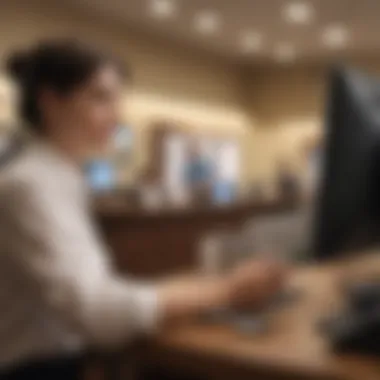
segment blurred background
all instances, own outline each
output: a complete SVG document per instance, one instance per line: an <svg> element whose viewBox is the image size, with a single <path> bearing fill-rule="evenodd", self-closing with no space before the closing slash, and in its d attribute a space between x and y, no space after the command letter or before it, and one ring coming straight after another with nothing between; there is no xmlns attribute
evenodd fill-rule
<svg viewBox="0 0 380 380"><path fill-rule="evenodd" d="M216 162L208 177L226 177L234 183L228 190L235 196L252 192L269 196L273 195L279 171L286 170L296 177L300 185L307 181L307 173L312 154L320 138L323 123L324 89L327 71L332 63L342 62L376 70L380 68L378 53L380 42L377 37L379 6L374 0L353 1L345 0L324 1L258 0L221 1L217 0L147 0L111 1L91 0L41 1L1 0L0 30L1 34L0 52L2 59L7 52L42 38L58 36L72 36L102 44L128 61L133 73L133 84L126 89L121 127L130 130L129 156L118 160L117 178L111 187L128 187L149 176L151 183L156 180L161 149L156 147L166 138L156 138L159 129L162 134L182 135L162 149L168 154L180 155L184 166L190 159L185 147L178 147L186 140L194 139L198 150ZM11 110L12 92L6 77L2 76L0 84L0 119L3 130L16 124ZM173 172L181 168L163 167L171 181L180 181ZM228 161L227 156L233 156L231 167L221 161ZM227 198L233 195L222 193Z"/></svg>
<svg viewBox="0 0 380 380"><path fill-rule="evenodd" d="M115 53L128 62L134 80L125 87L119 125L107 154L92 159L84 169L93 194L95 213L120 270L149 278L186 271L200 266L208 272L230 267L239 259L270 252L280 258L306 256L310 212L323 148L325 110L330 69L336 65L354 66L369 72L380 73L379 0L21 0L0 0L0 59L3 63L8 53L42 39L57 37L72 37L96 43ZM374 379L379 377L365 377L364 366L355 366L355 374L345 366L351 361L331 362L319 337L311 332L310 321L315 322L316 305L330 293L328 285L338 277L306 272L301 281L312 282L317 297L285 317L277 326L284 327L279 339L259 340L252 348L249 341L223 332L205 329L184 331L158 346L154 364L167 368L171 356L187 348L195 351L205 349L212 357L206 366L211 374L215 352L235 366L233 350L261 364L270 358L283 364L292 363L298 370L278 379ZM13 112L17 94L8 78L0 70L0 151L4 149L19 124ZM225 378L244 379L233 372L225 372ZM345 377L337 376L336 366L345 370ZM331 307L331 301L323 309Z"/></svg>
<svg viewBox="0 0 380 380"><path fill-rule="evenodd" d="M95 43L115 53L127 62L134 78L125 87L117 131L107 153L88 162L85 169L97 213L121 265L138 274L158 274L185 268L199 261L207 247L231 235L240 237L226 249L233 257L238 252L276 251L299 253L306 234L312 201L319 172L330 69L341 64L373 72L380 71L380 40L377 35L380 4L374 0L237 0L233 2L218 0L64 0L1 0L0 25L0 58L2 62L10 52L46 38L71 37ZM13 113L17 94L8 78L0 73L0 149L5 149L19 122ZM149 255L153 249L157 253L154 260ZM123 222L123 229L114 226Z"/></svg>

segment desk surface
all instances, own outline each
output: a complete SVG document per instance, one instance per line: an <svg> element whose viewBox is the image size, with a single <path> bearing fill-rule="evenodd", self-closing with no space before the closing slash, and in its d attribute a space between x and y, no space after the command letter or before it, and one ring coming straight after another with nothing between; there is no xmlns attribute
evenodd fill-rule
<svg viewBox="0 0 380 380"><path fill-rule="evenodd" d="M271 317L271 330L261 335L247 336L225 326L209 325L198 323L192 323L171 329L158 337L151 345L151 360L155 363L163 363L166 368L172 367L182 371L197 371L208 378L215 378L216 371L220 371L217 378L233 378L237 379L252 378L252 374L273 375L287 375L289 379L318 379L371 380L380 379L380 362L372 359L350 356L336 356L330 352L327 341L316 330L316 322L323 316L334 311L341 304L339 286L342 277L351 274L357 278L360 274L380 267L378 258L374 266L372 258L365 263L361 261L361 265L350 263L320 267L304 268L296 271L292 279L293 285L303 289L304 293L301 299Z"/></svg>

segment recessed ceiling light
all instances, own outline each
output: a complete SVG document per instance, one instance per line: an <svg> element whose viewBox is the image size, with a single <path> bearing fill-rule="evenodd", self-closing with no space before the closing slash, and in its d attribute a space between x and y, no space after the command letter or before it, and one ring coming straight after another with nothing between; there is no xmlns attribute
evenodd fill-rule
<svg viewBox="0 0 380 380"><path fill-rule="evenodd" d="M343 48L347 45L349 37L349 32L347 28L342 24L333 24L326 27L322 34L322 42L328 47L334 49L339 49Z"/></svg>
<svg viewBox="0 0 380 380"><path fill-rule="evenodd" d="M257 32L253 31L247 31L243 33L242 33L240 41L241 48L243 53L248 54L257 52L261 49L262 45L263 38L261 34Z"/></svg>
<svg viewBox="0 0 380 380"><path fill-rule="evenodd" d="M302 1L293 1L285 5L283 12L283 16L285 20L290 23L295 24L303 25L308 24L313 20L315 11L314 10L310 3Z"/></svg>
<svg viewBox="0 0 380 380"><path fill-rule="evenodd" d="M283 63L289 63L294 61L296 57L296 51L294 47L294 46L289 43L281 43L276 46L274 52L274 57L278 62Z"/></svg>
<svg viewBox="0 0 380 380"><path fill-rule="evenodd" d="M175 2L172 0L150 0L150 12L153 17L163 19L168 18L172 16L176 13L177 8Z"/></svg>
<svg viewBox="0 0 380 380"><path fill-rule="evenodd" d="M194 19L195 27L200 33L205 34L212 34L216 32L219 28L221 24L221 18L219 13L215 11L210 10L206 10L199 13L195 16L195 21Z"/></svg>

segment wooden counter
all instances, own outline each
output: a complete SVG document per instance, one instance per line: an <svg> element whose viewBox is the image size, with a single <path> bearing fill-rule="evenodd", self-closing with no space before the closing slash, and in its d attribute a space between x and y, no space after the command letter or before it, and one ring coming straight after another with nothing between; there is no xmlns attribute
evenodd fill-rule
<svg viewBox="0 0 380 380"><path fill-rule="evenodd" d="M197 264L197 245L201 238L210 233L222 230L232 230L241 226L247 221L256 216L261 215L288 212L296 208L295 203L278 200L263 202L247 202L225 207L202 207L183 209L170 209L151 211L130 208L121 202L110 202L97 206L97 216L106 240L115 256L117 267L121 270L135 275L150 277L191 269Z"/></svg>

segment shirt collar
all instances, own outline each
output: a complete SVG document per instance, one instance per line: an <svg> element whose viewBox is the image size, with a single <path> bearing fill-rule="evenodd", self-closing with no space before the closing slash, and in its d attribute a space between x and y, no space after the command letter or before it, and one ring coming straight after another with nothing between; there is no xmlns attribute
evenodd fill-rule
<svg viewBox="0 0 380 380"><path fill-rule="evenodd" d="M57 175L59 175L58 173L64 174L66 178L72 178L76 183L83 188L87 188L84 175L83 168L80 164L66 155L57 147L52 143L46 139L38 137L31 137L28 144L29 148L35 154L43 160L51 165L55 166L57 171Z"/></svg>

